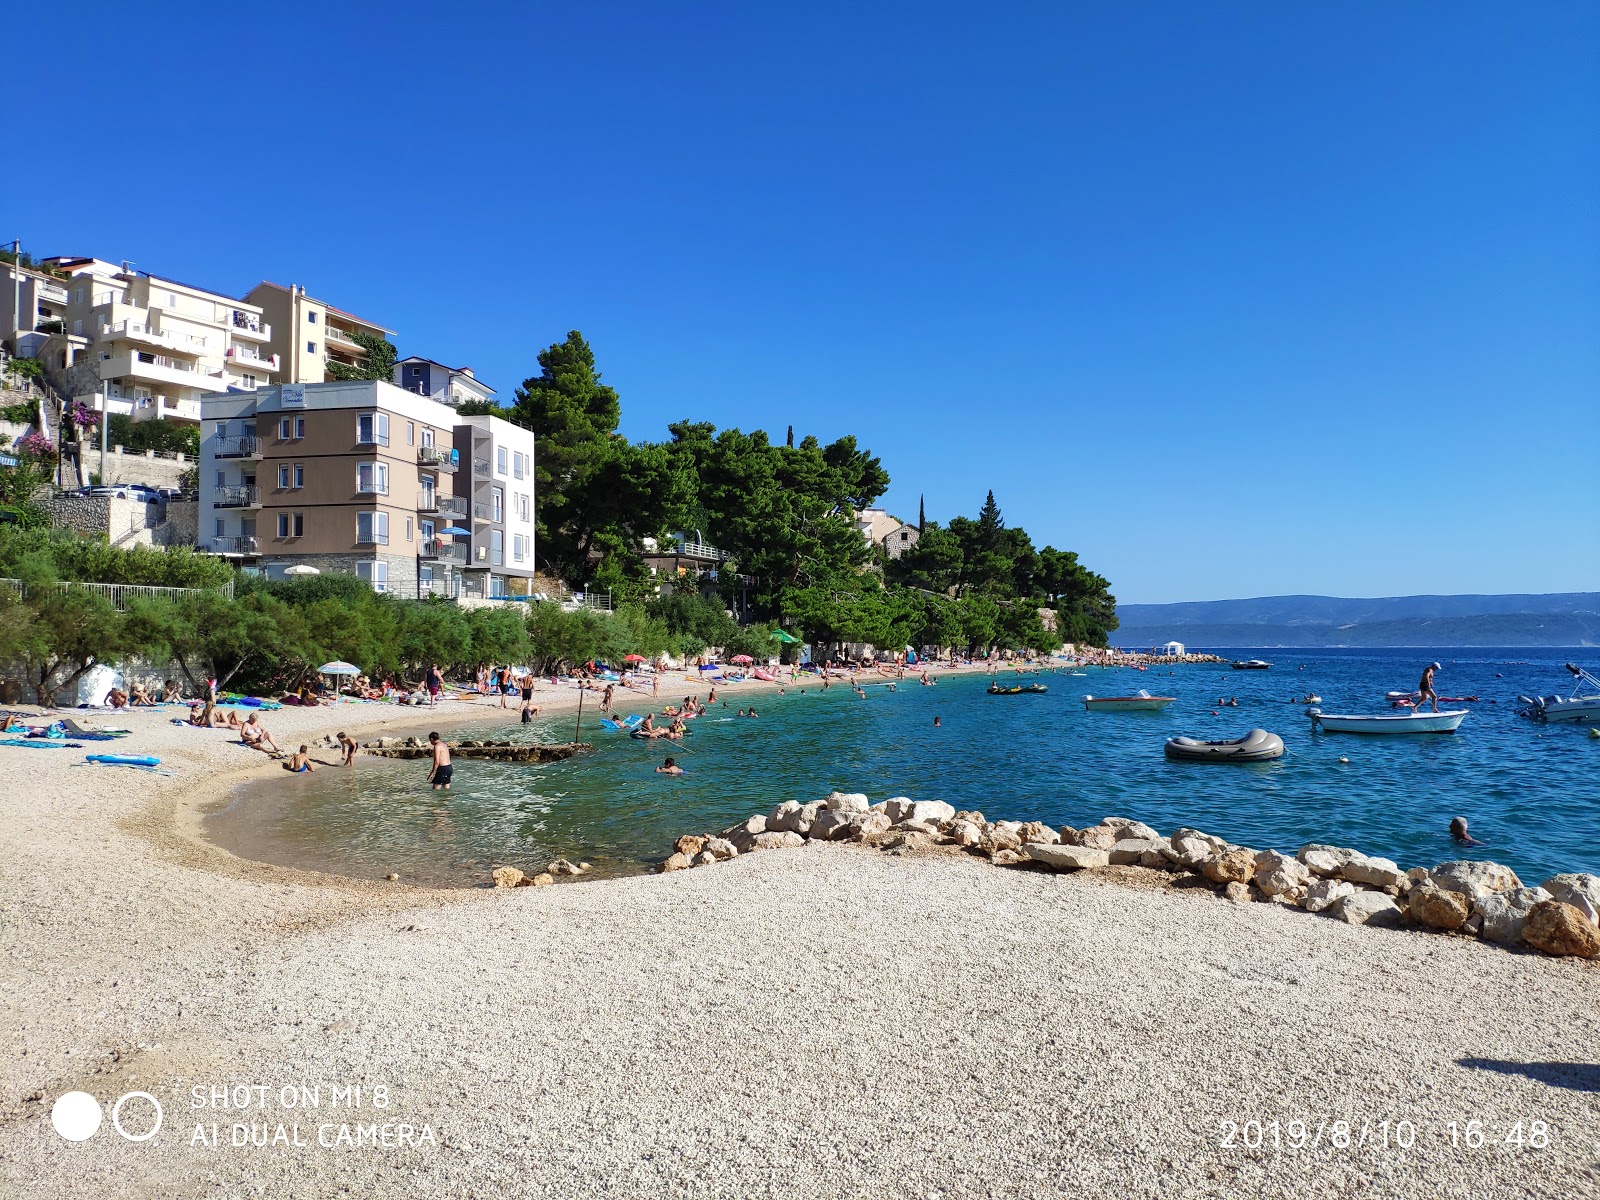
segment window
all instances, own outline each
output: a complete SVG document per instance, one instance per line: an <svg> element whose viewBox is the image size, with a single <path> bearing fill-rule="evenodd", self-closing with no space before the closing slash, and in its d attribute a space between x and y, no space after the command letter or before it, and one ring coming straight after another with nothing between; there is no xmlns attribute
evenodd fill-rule
<svg viewBox="0 0 1600 1200"><path fill-rule="evenodd" d="M305 435L305 417L295 417L294 436L296 440L304 439Z"/></svg>
<svg viewBox="0 0 1600 1200"><path fill-rule="evenodd" d="M370 583L375 592L388 592L388 562L379 561L366 561L357 563L357 575L362 581Z"/></svg>
<svg viewBox="0 0 1600 1200"><path fill-rule="evenodd" d="M317 324L318 315L316 311L307 311L307 320L309 324Z"/></svg>
<svg viewBox="0 0 1600 1200"><path fill-rule="evenodd" d="M357 443L385 445L389 445L389 416L385 412L359 414L357 421Z"/></svg>
<svg viewBox="0 0 1600 1200"><path fill-rule="evenodd" d="M252 374L242 374L242 387L249 389L254 389L257 385L257 378Z"/></svg>
<svg viewBox="0 0 1600 1200"><path fill-rule="evenodd" d="M527 456L519 452L514 455L514 477L518 479L524 478L526 473L525 466Z"/></svg>
<svg viewBox="0 0 1600 1200"><path fill-rule="evenodd" d="M227 487L226 480L226 471L218 469L216 473L215 485L219 488Z"/></svg>
<svg viewBox="0 0 1600 1200"><path fill-rule="evenodd" d="M412 366L412 374L413 378L420 378L423 372L421 366Z"/></svg>
<svg viewBox="0 0 1600 1200"><path fill-rule="evenodd" d="M422 446L431 448L434 444L434 430L424 427L422 434Z"/></svg>
<svg viewBox="0 0 1600 1200"><path fill-rule="evenodd" d="M215 432L217 439L225 439L228 435L228 426L226 421L220 421L216 423Z"/></svg>
<svg viewBox="0 0 1600 1200"><path fill-rule="evenodd" d="M293 537L302 537L304 534L304 513L296 513L292 514L291 533Z"/></svg>
<svg viewBox="0 0 1600 1200"><path fill-rule="evenodd" d="M413 519L409 515L405 520L405 539L409 544L413 539Z"/></svg>
<svg viewBox="0 0 1600 1200"><path fill-rule="evenodd" d="M379 462L357 464L357 493L385 495L388 493L388 464Z"/></svg>
<svg viewBox="0 0 1600 1200"><path fill-rule="evenodd" d="M168 291L166 307L175 310L177 307L177 295Z"/></svg>
<svg viewBox="0 0 1600 1200"><path fill-rule="evenodd" d="M435 525L433 521L429 520L420 520L420 528L421 536L424 541L431 540L434 536Z"/></svg>
<svg viewBox="0 0 1600 1200"><path fill-rule="evenodd" d="M279 420L279 440L299 440L305 437L305 417L290 418L286 417Z"/></svg>
<svg viewBox="0 0 1600 1200"><path fill-rule="evenodd" d="M513 557L514 561L519 563L525 561L526 555L528 538L524 535L517 534L513 538Z"/></svg>
<svg viewBox="0 0 1600 1200"><path fill-rule="evenodd" d="M293 487L296 489L303 489L305 485L305 471L304 464L296 463L293 469Z"/></svg>
<svg viewBox="0 0 1600 1200"><path fill-rule="evenodd" d="M493 522L504 524L504 491L495 487L492 491L492 502Z"/></svg>
<svg viewBox="0 0 1600 1200"><path fill-rule="evenodd" d="M225 519L220 517L215 520L215 536L220 537L225 536Z"/></svg>
<svg viewBox="0 0 1600 1200"><path fill-rule="evenodd" d="M388 514L382 511L357 513L357 543L386 545L388 541Z"/></svg>
<svg viewBox="0 0 1600 1200"><path fill-rule="evenodd" d="M494 528L491 532L491 564L496 565L503 565L504 559L504 536L503 531Z"/></svg>
<svg viewBox="0 0 1600 1200"><path fill-rule="evenodd" d="M286 463L278 465L278 489L288 489L291 485L291 465Z"/></svg>
<svg viewBox="0 0 1600 1200"><path fill-rule="evenodd" d="M497 447L497 473L503 476L507 474L508 466L508 450L504 447Z"/></svg>
<svg viewBox="0 0 1600 1200"><path fill-rule="evenodd" d="M310 355L315 356L318 350L317 343L314 341L307 341L307 354Z"/></svg>
<svg viewBox="0 0 1600 1200"><path fill-rule="evenodd" d="M82 335L83 331L83 322L80 318L73 321L73 335ZM104 357L109 357L108 355Z"/></svg>
<svg viewBox="0 0 1600 1200"><path fill-rule="evenodd" d="M516 506L519 518L522 522L527 523L531 521L531 507L530 496L526 494L519 494L516 498L517 503Z"/></svg>
<svg viewBox="0 0 1600 1200"><path fill-rule="evenodd" d="M72 290L72 302L75 304L82 304L84 296L84 289L79 288Z"/></svg>
<svg viewBox="0 0 1600 1200"><path fill-rule="evenodd" d="M407 422L407 445L415 445L415 422Z"/></svg>

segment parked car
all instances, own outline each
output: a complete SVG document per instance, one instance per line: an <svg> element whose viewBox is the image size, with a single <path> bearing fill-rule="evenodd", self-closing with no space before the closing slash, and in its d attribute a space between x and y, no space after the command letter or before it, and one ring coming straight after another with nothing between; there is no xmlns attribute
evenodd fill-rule
<svg viewBox="0 0 1600 1200"><path fill-rule="evenodd" d="M90 495L102 496L154 503L160 502L162 498L156 490L141 484L127 484L95 487L90 490Z"/></svg>
<svg viewBox="0 0 1600 1200"><path fill-rule="evenodd" d="M164 487L157 489L158 493L161 498L167 500L179 500L185 498L182 489L175 487Z"/></svg>

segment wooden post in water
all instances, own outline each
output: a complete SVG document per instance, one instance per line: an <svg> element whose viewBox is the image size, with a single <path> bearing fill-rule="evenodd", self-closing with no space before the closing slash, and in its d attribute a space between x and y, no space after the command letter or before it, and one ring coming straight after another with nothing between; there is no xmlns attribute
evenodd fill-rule
<svg viewBox="0 0 1600 1200"><path fill-rule="evenodd" d="M581 742L581 722L583 710L584 696L584 690L580 685L580 701L577 713L577 722L575 728L574 743Z"/></svg>

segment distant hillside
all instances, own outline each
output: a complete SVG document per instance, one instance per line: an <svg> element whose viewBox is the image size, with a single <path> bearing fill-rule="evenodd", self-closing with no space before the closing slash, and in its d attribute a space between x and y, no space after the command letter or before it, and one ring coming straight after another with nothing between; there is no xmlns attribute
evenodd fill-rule
<svg viewBox="0 0 1600 1200"><path fill-rule="evenodd" d="M1463 596L1422 596L1363 599L1311 596L1289 596L1156 605L1124 604L1117 606L1121 625L1113 637L1117 644L1131 648L1153 646L1175 639L1194 646L1239 647L1319 647L1472 646L1545 647L1600 645L1600 592L1537 595Z"/></svg>

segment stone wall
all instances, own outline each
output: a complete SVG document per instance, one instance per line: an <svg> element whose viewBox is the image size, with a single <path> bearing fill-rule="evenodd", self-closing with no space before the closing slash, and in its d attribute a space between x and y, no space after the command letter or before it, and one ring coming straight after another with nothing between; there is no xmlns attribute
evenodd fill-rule
<svg viewBox="0 0 1600 1200"><path fill-rule="evenodd" d="M105 536L113 546L126 549L138 545L158 547L195 544L199 504L193 501L151 504L105 496L60 496L42 503L53 528L69 529L82 534Z"/></svg>
<svg viewBox="0 0 1600 1200"><path fill-rule="evenodd" d="M180 486L180 478L183 472L198 465L197 460L181 456L175 458L157 457L154 451L125 451L119 446L109 447L106 457L106 478L100 482L108 485L140 483L156 488ZM100 471L100 455L98 447L98 427L84 432L89 444L81 451L85 473L98 475Z"/></svg>

